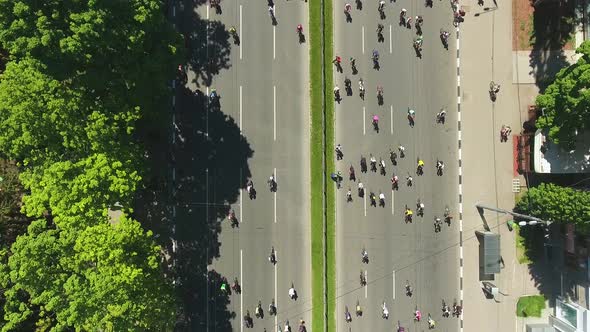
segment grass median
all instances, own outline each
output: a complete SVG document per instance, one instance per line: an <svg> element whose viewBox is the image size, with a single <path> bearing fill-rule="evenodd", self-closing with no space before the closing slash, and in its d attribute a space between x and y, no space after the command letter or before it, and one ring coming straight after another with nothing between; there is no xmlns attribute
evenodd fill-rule
<svg viewBox="0 0 590 332"><path fill-rule="evenodd" d="M332 151L334 132L334 116L331 90L333 85L331 61L332 53L332 0L309 1L310 31L310 90L311 112L311 196L312 296L312 331L323 331L326 325L329 331L335 331L335 214L334 203L335 193L329 175L334 169L334 161ZM324 230L324 217L327 225Z"/></svg>

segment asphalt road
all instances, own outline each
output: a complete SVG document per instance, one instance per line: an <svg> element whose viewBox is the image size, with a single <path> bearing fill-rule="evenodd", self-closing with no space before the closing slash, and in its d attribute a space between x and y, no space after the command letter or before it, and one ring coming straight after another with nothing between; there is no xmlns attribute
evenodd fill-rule
<svg viewBox="0 0 590 332"><path fill-rule="evenodd" d="M231 322L233 331L249 330L244 327L243 318L248 309L254 321L254 331L276 331L276 325L283 327L288 319L295 330L301 318L311 327L311 261L309 196L309 158L308 43L299 43L295 28L300 22L307 33L307 5L304 1L277 2L275 9L277 24L272 26L266 2L222 1L220 14L204 3L195 9L196 17L208 23L195 33L203 35L208 28L210 32L207 50L202 50L209 62L224 63L219 70L212 70L211 80L190 68L188 73L189 89L207 94L214 88L220 96L220 107L228 123L237 126L253 154L248 160L247 168L223 175L239 183L242 189L237 192L235 201L219 202L215 197L220 185L211 180L206 186L208 210L198 206L202 214L229 207L234 210L240 225L233 229L226 219L219 218L221 225L219 253L209 267L227 278L230 284L236 276L242 287L241 294L232 293L228 309L236 315ZM250 200L245 189L248 178L252 180L257 193L256 199ZM273 172L279 186L275 194L270 192L267 181ZM226 32L234 25L240 37L240 42L237 46ZM254 318L257 301L262 302L265 315L263 319ZM268 305L274 297L279 315L271 317L268 313ZM203 176L213 179L219 178L220 169L208 169ZM296 301L289 299L288 292L292 282L299 296ZM268 257L274 245L278 262L274 267L269 261ZM222 38L224 42L231 44L229 51L221 50L215 38ZM214 321L217 317L209 312L207 326L219 326ZM223 133L208 133L204 135L223 136ZM221 53L228 58L224 61L219 59ZM185 21L184 30L193 23ZM207 131L216 130L205 125Z"/></svg>
<svg viewBox="0 0 590 332"><path fill-rule="evenodd" d="M442 318L441 303L443 299L451 306L454 298L459 298L459 228L457 224L443 225L441 233L434 233L433 216L443 217L445 206L449 207L456 221L458 208L458 175L456 97L456 56L452 9L447 1L434 1L434 8L426 8L423 1L387 2L385 9L386 19L380 19L377 10L378 2L363 2L362 11L352 2L351 23L345 22L344 2L335 3L334 54L342 56L344 73L335 72L335 79L341 90L342 101L336 105L336 142L343 146L344 158L336 163L345 178L337 196L337 331L392 331L399 323L410 330L426 330L428 312L437 321L437 331L458 331L459 321L455 318ZM398 26L400 8L407 8L408 15L424 17L422 58L417 57L412 45L417 30ZM361 173L359 161L362 154L369 160L370 153L387 163L385 176L373 172ZM424 218L414 215L414 223L406 224L403 217L405 204L415 211L418 197L425 205ZM367 198L370 191L378 196L381 191L386 195L386 207L371 207ZM393 166L389 158L390 149L396 150L400 144L406 147L406 157ZM451 32L449 51L444 49L439 38L440 28ZM443 107L448 110L445 125L435 123L435 115ZM410 127L406 118L408 106L416 111L415 128ZM380 53L380 70L374 70L371 58L373 48ZM365 102L359 98L358 81L361 77L365 81L366 93ZM445 162L444 176L436 176L435 165L437 158ZM353 96L348 96L344 90L344 77L352 79ZM392 171L400 178L399 191L391 192ZM425 161L424 176L416 176L417 157ZM391 316L387 321L381 318L381 304L386 301ZM377 23L384 24L384 42L378 42L376 33ZM357 181L362 181L366 189L365 200L357 196ZM372 114L379 115L380 132L376 134L371 124ZM378 105L376 88L379 84L384 90L384 105ZM423 321L418 323L413 322L413 313L416 307L423 313ZM348 180L348 168L354 166L358 180L354 183ZM359 73L352 76L349 57L355 57ZM366 264L361 263L361 252L364 247L368 251L370 262ZM409 298L405 293L406 280L414 287L414 294ZM362 318L354 316L357 300L364 310ZM345 305L354 317L350 323L344 322ZM366 273L368 285L361 288L359 274ZM409 173L414 177L414 185L407 188L405 178ZM354 202L346 203L346 192L351 187Z"/></svg>

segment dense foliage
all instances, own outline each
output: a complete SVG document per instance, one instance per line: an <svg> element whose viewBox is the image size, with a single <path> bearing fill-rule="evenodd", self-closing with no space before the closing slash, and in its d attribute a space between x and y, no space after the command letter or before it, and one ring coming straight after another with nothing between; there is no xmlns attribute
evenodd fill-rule
<svg viewBox="0 0 590 332"><path fill-rule="evenodd" d="M537 187L529 189L520 199L517 203L515 209L518 212L540 218L548 221L574 223L582 230L587 230L590 219L590 193L586 191L578 190L553 184L547 184L543 183Z"/></svg>
<svg viewBox="0 0 590 332"><path fill-rule="evenodd" d="M159 0L88 0L0 0L0 48L8 54L10 60L0 78L0 155L16 162L13 176L0 183L2 190L9 184L15 193L12 201L0 191L0 221L18 208L29 218L34 220L25 234L13 240L10 248L0 248L0 301L3 305L0 325L3 331L38 329L55 331L76 330L130 331L145 330L163 331L171 329L177 308L170 282L163 275L161 248L155 244L152 233L143 229L139 222L129 218L136 190L142 185L144 150L135 133L138 122L155 114L163 99L170 92L167 85L182 54L178 52L181 38L166 20ZM124 213L118 220L111 220L108 212L116 206Z"/></svg>
<svg viewBox="0 0 590 332"><path fill-rule="evenodd" d="M81 330L132 331L147 329L161 331L171 327L171 318L176 314L171 290L161 275L159 247L154 245L151 232L144 232L138 222L123 218L118 224L101 223L78 232L57 230L48 226L44 220L35 221L30 227L27 235L19 237L12 247L13 253L1 273L3 285L11 285L6 292L5 316L8 322L4 330L14 330L34 312L33 306L40 306L40 316L50 320L56 331L73 326ZM23 302L19 292L26 292L29 301Z"/></svg>
<svg viewBox="0 0 590 332"><path fill-rule="evenodd" d="M543 116L539 117L536 123L539 128L544 128L549 130L549 136L555 143L560 144L567 148L574 148L576 134L590 129L590 41L585 41L577 48L576 53L581 56L578 61L574 64L561 70L556 76L555 81L547 87L543 94L539 95L536 100L536 105L543 110Z"/></svg>

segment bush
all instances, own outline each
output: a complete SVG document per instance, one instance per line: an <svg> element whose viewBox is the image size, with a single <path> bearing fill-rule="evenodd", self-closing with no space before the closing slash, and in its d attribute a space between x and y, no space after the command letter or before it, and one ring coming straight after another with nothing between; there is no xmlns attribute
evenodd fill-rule
<svg viewBox="0 0 590 332"><path fill-rule="evenodd" d="M517 304L517 311L516 313L518 317L541 317L541 312L545 307L545 300L544 296L540 295L534 295L532 296L528 296L520 297Z"/></svg>

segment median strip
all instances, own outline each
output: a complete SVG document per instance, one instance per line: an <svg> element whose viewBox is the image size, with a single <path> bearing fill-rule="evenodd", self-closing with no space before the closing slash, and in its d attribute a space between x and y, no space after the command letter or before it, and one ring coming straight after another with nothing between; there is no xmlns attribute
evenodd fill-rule
<svg viewBox="0 0 590 332"><path fill-rule="evenodd" d="M332 0L309 1L310 29L310 85L311 123L311 204L312 288L312 331L335 331L335 194L333 185L329 180L329 175L335 168L332 150L334 135L334 106L332 101L331 92L333 84L331 61L332 55Z"/></svg>

